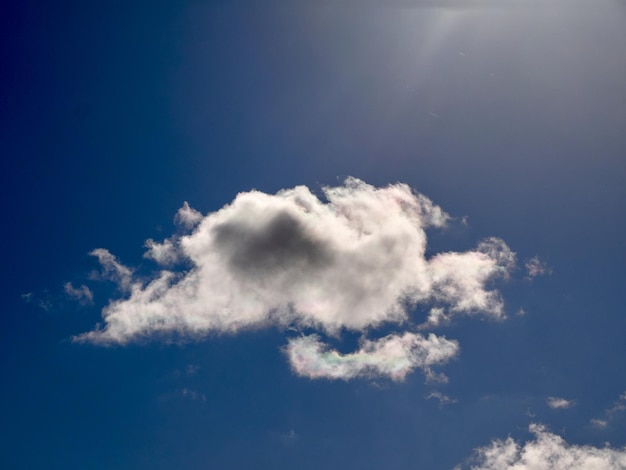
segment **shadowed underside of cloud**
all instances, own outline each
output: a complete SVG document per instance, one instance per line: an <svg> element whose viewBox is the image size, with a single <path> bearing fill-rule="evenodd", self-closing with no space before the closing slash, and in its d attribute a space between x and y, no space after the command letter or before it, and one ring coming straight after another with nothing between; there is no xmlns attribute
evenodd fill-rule
<svg viewBox="0 0 626 470"><path fill-rule="evenodd" d="M396 381L400 381L416 368L424 370L428 376L433 375L429 367L446 363L459 352L458 342L431 334L427 337L407 332L402 335L390 335L375 341L367 340L363 342L360 349L355 352L344 355L328 348L316 335L306 336L290 340L285 351L293 370L299 375L311 378L351 379L357 377L366 377L382 375L387 376Z"/></svg>
<svg viewBox="0 0 626 470"><path fill-rule="evenodd" d="M598 470L622 470L626 468L626 448L618 449L607 447L599 448L587 445L570 445L559 436L551 433L542 426L537 424L531 424L530 429L535 435L535 439L521 445L510 437L505 440L497 440L485 447L476 450L476 464L470 467L474 470Z"/></svg>

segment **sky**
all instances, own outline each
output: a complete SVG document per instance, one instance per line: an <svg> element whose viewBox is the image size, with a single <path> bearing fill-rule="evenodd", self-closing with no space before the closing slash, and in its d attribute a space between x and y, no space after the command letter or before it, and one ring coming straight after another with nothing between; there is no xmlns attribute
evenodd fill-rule
<svg viewBox="0 0 626 470"><path fill-rule="evenodd" d="M3 206L0 359L2 365L0 467L14 469L249 469L626 469L626 318L622 291L626 277L626 84L626 4L620 0L266 0L146 2L43 2L26 0L5 5L0 20L0 172Z"/></svg>

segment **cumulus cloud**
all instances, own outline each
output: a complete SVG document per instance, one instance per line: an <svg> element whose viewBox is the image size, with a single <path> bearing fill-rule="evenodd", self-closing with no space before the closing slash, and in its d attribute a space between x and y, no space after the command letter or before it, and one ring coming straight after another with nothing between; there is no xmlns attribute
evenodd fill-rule
<svg viewBox="0 0 626 470"><path fill-rule="evenodd" d="M270 195L257 191L241 192L229 205L205 216L185 203L175 216L175 223L183 229L161 242L147 239L145 258L155 261L162 269L150 279L139 278L103 247L91 252L103 267L97 277L117 282L124 294L103 308L104 324L74 338L78 341L123 344L134 340L171 335L181 339L195 339L211 333L230 333L274 324L291 329L313 328L337 339L342 329L369 332L384 323L412 325L415 310L430 312L419 328L423 330L451 322L458 315L481 315L497 319L504 318L503 301L492 281L507 278L516 265L516 254L499 238L484 239L475 249L463 252L445 252L426 257L427 228L444 228L451 217L427 198L401 183L377 188L350 177L341 186L324 188L318 196L302 185ZM421 369L429 381L447 381L447 377L431 368L444 364L459 353L459 343L438 335L406 332L361 342L358 350L344 355L323 342L319 334L290 339L284 350L295 374L312 378L343 379L382 376L399 382L416 369ZM446 396L431 395L443 402L452 402Z"/></svg>
<svg viewBox="0 0 626 470"><path fill-rule="evenodd" d="M505 440L496 440L489 445L476 450L475 455L476 464L470 467L474 470L538 470L542 469L559 470L614 470L626 468L626 448L618 449L607 447L599 448L588 445L570 445L559 436L547 431L544 426L537 424L531 424L529 429L536 437L532 440L521 444L509 437Z"/></svg>
<svg viewBox="0 0 626 470"><path fill-rule="evenodd" d="M570 408L576 404L573 400L568 400L564 398L560 397L548 397L547 402L548 406L553 409L565 409Z"/></svg>
<svg viewBox="0 0 626 470"><path fill-rule="evenodd" d="M540 258L536 256L529 259L524 263L527 274L526 279L532 279L536 277L544 275L548 275L552 273L552 271L548 265L544 262L539 259Z"/></svg>
<svg viewBox="0 0 626 470"><path fill-rule="evenodd" d="M334 335L343 328L362 330L388 322L403 323L416 305L428 305L446 309L446 315L481 314L496 318L503 318L503 302L498 292L488 287L493 279L507 276L515 261L515 255L502 240L491 238L481 242L474 251L440 253L429 259L425 257L427 239L425 229L445 226L449 216L427 198L401 183L377 188L350 177L342 186L324 188L321 199L304 186L283 190L274 195L253 191L240 193L232 203L204 217L185 204L176 216L180 224L196 227L191 233L159 244L150 240L148 257L161 262L175 252L186 259L191 268L183 273L165 269L149 282L134 280L130 269L122 265L105 248L92 251L102 264L104 277L116 280L129 296L112 301L103 311L104 327L79 336L81 340L124 343L137 338L174 332L187 337L201 336L211 332L232 332L269 323L315 327Z"/></svg>
<svg viewBox="0 0 626 470"><path fill-rule="evenodd" d="M407 332L402 335L390 335L377 340L364 340L357 351L347 354L343 354L331 349L315 335L307 336L291 339L285 349L286 354L293 370L296 374L314 379L322 378L339 379L351 379L357 377L386 376L396 381L401 381L417 367L429 373L431 366L444 364L458 354L459 348L458 342L431 334L427 337Z"/></svg>
<svg viewBox="0 0 626 470"><path fill-rule="evenodd" d="M82 305L89 305L93 304L93 293L87 286L83 285L79 287L74 287L71 282L66 282L64 285L64 291L67 296L71 299L76 301Z"/></svg>

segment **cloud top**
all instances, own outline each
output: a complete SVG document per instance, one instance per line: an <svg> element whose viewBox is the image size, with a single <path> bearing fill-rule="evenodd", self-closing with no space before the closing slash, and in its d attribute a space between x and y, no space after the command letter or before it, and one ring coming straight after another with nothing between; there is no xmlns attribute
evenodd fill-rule
<svg viewBox="0 0 626 470"><path fill-rule="evenodd" d="M146 282L135 279L133 273L103 248L92 251L103 266L104 276L119 283L128 296L111 302L103 311L104 326L82 335L77 339L107 343L122 343L156 334L176 333L188 337L201 336L213 332L233 332L270 323L314 327L333 335L343 328L362 330L388 322L403 323L416 305L423 304L446 310L446 315L479 314L503 318L503 304L498 292L486 287L493 278L506 277L515 262L515 255L502 240L493 238L482 241L474 251L441 253L426 259L427 227L444 227L449 217L441 208L402 183L377 188L350 177L342 186L324 188L320 198L303 185L272 195L254 191L240 193L232 203L204 217L185 204L176 217L180 224L195 228L188 235L171 237L160 244L149 239L147 256L165 267L177 259L184 259L192 267L184 273L165 268L154 278Z"/></svg>

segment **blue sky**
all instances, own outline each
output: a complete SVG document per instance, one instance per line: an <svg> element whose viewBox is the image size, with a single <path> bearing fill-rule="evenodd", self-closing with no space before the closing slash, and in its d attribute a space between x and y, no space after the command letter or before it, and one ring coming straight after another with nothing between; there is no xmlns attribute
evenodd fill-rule
<svg viewBox="0 0 626 470"><path fill-rule="evenodd" d="M536 468L549 460L554 468L626 468L626 317L623 312L626 151L626 7L622 1L508 0L241 1L227 2L16 2L3 8L0 31L0 146L4 208L1 354L2 363L0 465L4 468L236 468Z"/></svg>

